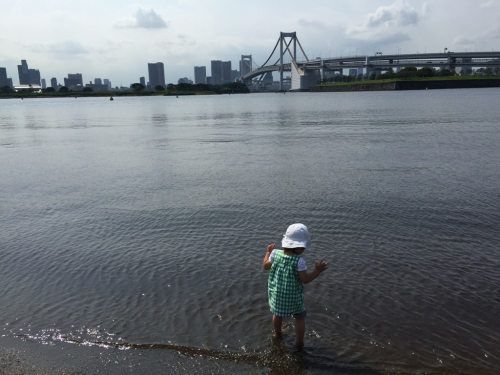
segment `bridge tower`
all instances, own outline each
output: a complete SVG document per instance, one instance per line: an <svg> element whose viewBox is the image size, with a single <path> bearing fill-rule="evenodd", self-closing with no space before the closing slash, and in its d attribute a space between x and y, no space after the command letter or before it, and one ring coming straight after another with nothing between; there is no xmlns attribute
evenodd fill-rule
<svg viewBox="0 0 500 375"><path fill-rule="evenodd" d="M244 76L246 74L251 72L252 70L252 55L241 55L240 66L240 77Z"/></svg>
<svg viewBox="0 0 500 375"><path fill-rule="evenodd" d="M283 58L284 52L283 45L284 43L288 49L289 44L293 41L293 60L296 61L296 49L297 39L296 32L280 32L280 65L279 63L280 69L279 68L280 76L280 91L284 90L283 89L283 64L284 66ZM288 37L293 39L287 45L285 39Z"/></svg>

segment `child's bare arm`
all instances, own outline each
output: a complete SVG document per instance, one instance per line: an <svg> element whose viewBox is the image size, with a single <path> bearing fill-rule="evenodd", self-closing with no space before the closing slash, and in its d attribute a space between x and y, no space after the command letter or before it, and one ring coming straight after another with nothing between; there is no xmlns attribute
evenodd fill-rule
<svg viewBox="0 0 500 375"><path fill-rule="evenodd" d="M321 261L320 263L316 262L315 269L314 271L308 274L306 270L302 271L299 271L299 276L303 284L305 284L309 283L319 276L319 274L328 269L327 263L325 261Z"/></svg>
<svg viewBox="0 0 500 375"><path fill-rule="evenodd" d="M275 244L268 245L267 252L263 262L263 268L266 270L270 270L272 265L272 264L269 260L269 256L270 256L275 247Z"/></svg>

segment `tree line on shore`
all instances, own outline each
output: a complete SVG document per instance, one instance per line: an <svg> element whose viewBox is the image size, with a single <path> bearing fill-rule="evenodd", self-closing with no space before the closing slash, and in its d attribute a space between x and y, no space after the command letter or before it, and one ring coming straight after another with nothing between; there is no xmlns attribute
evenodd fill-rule
<svg viewBox="0 0 500 375"><path fill-rule="evenodd" d="M500 75L500 67L490 68L483 68L462 70L459 74L454 71L451 71L447 69L439 70L428 67L424 67L420 69L413 67L406 67L398 72L394 72L391 68L388 72L378 75L374 72L367 77L367 74L351 75L346 76L344 75L337 75L319 80L318 84L349 82L372 80L395 79L400 78L404 79L413 78L436 77L459 76L457 75L466 76Z"/></svg>
<svg viewBox="0 0 500 375"><path fill-rule="evenodd" d="M157 85L154 90L146 90L145 86L139 83L132 84L130 91L120 91L120 93L130 93L151 95L157 93L181 93L210 92L218 94L241 93L249 92L248 88L244 83L236 82L232 82L221 85L179 83L176 85L170 83L165 87L161 85ZM74 91L65 86L61 86L58 91L52 87L45 88L41 90L44 93L53 94L57 92L62 94L83 92L84 93L91 93L95 91L90 87L86 87L79 91ZM16 92L9 86L0 87L0 94L26 94L33 93L34 89L30 88L21 90ZM107 92L95 92L100 94L104 94ZM106 93L116 93L112 90Z"/></svg>
<svg viewBox="0 0 500 375"><path fill-rule="evenodd" d="M160 85L155 86L155 91L163 91L175 93L176 92L214 92L219 94L228 93L232 93L249 92L248 86L243 83L239 82L231 82L220 85L213 85L200 83L196 84L186 83L179 83L176 85L170 83L164 87ZM143 91L147 88L145 86L139 83L135 83L130 86L134 91L139 92Z"/></svg>

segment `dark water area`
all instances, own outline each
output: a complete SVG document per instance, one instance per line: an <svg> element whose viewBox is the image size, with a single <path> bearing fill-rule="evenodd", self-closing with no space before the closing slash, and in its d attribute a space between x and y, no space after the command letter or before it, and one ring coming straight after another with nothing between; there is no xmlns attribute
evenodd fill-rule
<svg viewBox="0 0 500 375"><path fill-rule="evenodd" d="M0 100L0 335L56 346L61 342L73 342L84 351L94 343L125 348L153 345L167 349L181 347L265 358L273 349L271 316L267 302L267 272L261 268L268 243L280 243L287 226L298 221L308 226L314 247L303 254L310 272L317 260L326 260L331 268L304 288L306 303L306 348L300 359L308 371L320 373L489 374L500 373L500 108L498 104L500 88L409 92L264 94L192 97L104 98ZM293 321L288 320L284 342L292 350L294 338Z"/></svg>

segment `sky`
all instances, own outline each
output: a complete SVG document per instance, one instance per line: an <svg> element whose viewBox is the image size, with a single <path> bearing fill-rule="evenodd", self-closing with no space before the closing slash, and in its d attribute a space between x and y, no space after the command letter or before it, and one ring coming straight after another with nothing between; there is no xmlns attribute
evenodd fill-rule
<svg viewBox="0 0 500 375"><path fill-rule="evenodd" d="M355 55L373 55L376 50L385 54L437 52L447 48L451 51L500 51L500 0L317 0L313 1L279 0L159 0L139 1L117 0L0 0L0 67L5 67L14 84L20 83L16 67L25 59L30 68L38 69L48 84L53 76L60 82L70 73L82 73L84 84L98 78L111 80L113 86L128 86L144 76L148 82L147 63L164 62L166 83L176 83L180 77L194 78L194 66L207 66L207 75L210 75L210 60L232 61L233 69L237 69L242 54L251 54L256 64L264 64L274 47L280 32L297 32L297 37L309 58ZM274 62L279 56L275 53Z"/></svg>

